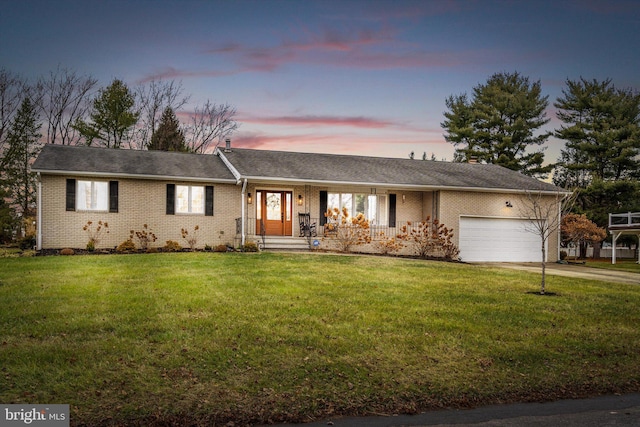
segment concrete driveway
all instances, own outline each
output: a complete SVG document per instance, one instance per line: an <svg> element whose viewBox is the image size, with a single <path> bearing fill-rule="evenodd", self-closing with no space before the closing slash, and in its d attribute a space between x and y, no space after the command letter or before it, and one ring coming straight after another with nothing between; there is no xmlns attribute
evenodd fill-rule
<svg viewBox="0 0 640 427"><path fill-rule="evenodd" d="M546 275L554 275L587 279L609 282L640 285L640 274L629 272L595 268L578 265L551 263L547 263L546 270ZM541 263L485 263L481 265L486 265L518 270L527 271L541 274Z"/></svg>

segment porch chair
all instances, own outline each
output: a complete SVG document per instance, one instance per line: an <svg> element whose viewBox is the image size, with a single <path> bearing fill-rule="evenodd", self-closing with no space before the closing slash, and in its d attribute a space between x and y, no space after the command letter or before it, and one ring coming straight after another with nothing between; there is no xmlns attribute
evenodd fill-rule
<svg viewBox="0 0 640 427"><path fill-rule="evenodd" d="M309 213L299 213L298 215L299 219L300 237L306 237L317 236L316 226L316 222L311 222L310 215Z"/></svg>

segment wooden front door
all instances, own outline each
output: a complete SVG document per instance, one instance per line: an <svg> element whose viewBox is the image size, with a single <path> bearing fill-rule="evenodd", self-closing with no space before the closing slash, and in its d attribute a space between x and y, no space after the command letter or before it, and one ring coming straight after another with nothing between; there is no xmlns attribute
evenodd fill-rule
<svg viewBox="0 0 640 427"><path fill-rule="evenodd" d="M258 198L260 202L258 216L258 223L256 229L260 230L261 225L260 222L263 221L266 235L277 236L292 236L292 192L281 191L262 190L258 192Z"/></svg>

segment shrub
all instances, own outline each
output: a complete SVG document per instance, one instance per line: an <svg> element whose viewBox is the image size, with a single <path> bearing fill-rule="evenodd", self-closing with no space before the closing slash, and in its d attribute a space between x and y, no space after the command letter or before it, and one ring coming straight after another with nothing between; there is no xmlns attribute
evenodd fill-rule
<svg viewBox="0 0 640 427"><path fill-rule="evenodd" d="M247 242L243 245L242 250L245 252L257 252L260 250L255 242Z"/></svg>
<svg viewBox="0 0 640 427"><path fill-rule="evenodd" d="M211 246L207 244L205 244L204 249L206 251L211 251L213 250L212 246Z"/></svg>
<svg viewBox="0 0 640 427"><path fill-rule="evenodd" d="M400 251L405 245L401 240L396 237L390 237L386 236L384 232L380 232L377 234L377 238L374 242L374 245L378 252L384 255L394 252Z"/></svg>
<svg viewBox="0 0 640 427"><path fill-rule="evenodd" d="M564 260L566 259L568 255L567 251L563 250L561 250L559 256L560 256L560 260Z"/></svg>
<svg viewBox="0 0 640 427"><path fill-rule="evenodd" d="M175 252L180 251L183 249L182 248L178 242L171 240L167 240L163 248L164 251L171 252Z"/></svg>
<svg viewBox="0 0 640 427"><path fill-rule="evenodd" d="M156 235L150 229L147 224L144 224L142 231L137 231L131 230L129 239L132 240L134 236L135 236L141 249L143 250L147 250L150 242L151 243L155 242L157 239Z"/></svg>
<svg viewBox="0 0 640 427"><path fill-rule="evenodd" d="M135 244L131 238L129 238L123 242L116 248L116 252L121 253L128 253L133 252L137 249L136 248Z"/></svg>
<svg viewBox="0 0 640 427"><path fill-rule="evenodd" d="M93 221L89 221L83 226L83 230L87 232L89 239L86 248L89 251L94 251L96 247L99 243L102 237L103 232L109 234L108 223L106 222L103 223L100 219L94 229L93 225Z"/></svg>
<svg viewBox="0 0 640 427"><path fill-rule="evenodd" d="M60 251L60 255L68 256L76 254L75 253L75 251L73 249L69 248L65 248Z"/></svg>
<svg viewBox="0 0 640 427"><path fill-rule="evenodd" d="M369 222L363 214L359 213L354 217L350 217L346 208L343 208L341 212L337 207L332 210L328 210L325 216L327 219L327 224L325 227L325 237L330 238L336 241L340 251L345 252L349 252L353 246L368 243L371 241Z"/></svg>
<svg viewBox="0 0 640 427"><path fill-rule="evenodd" d="M228 249L226 245L222 244L219 245L218 245L214 248L214 252L227 252Z"/></svg>
<svg viewBox="0 0 640 427"><path fill-rule="evenodd" d="M35 247L36 243L36 238L33 236L26 236L19 241L19 245L20 249L25 250L32 249Z"/></svg>
<svg viewBox="0 0 640 427"><path fill-rule="evenodd" d="M191 250L193 250L197 244L199 227L197 224L194 228L194 229L192 234L189 234L189 233L186 229L182 228L181 231L182 238L187 242Z"/></svg>
<svg viewBox="0 0 640 427"><path fill-rule="evenodd" d="M401 228L401 231L396 238L406 241L408 245L414 249L415 254L422 258L426 258L429 256L440 256L450 260L457 259L460 251L452 241L453 235L453 230L446 227L436 219L432 220L428 217L423 221L413 224L410 222Z"/></svg>

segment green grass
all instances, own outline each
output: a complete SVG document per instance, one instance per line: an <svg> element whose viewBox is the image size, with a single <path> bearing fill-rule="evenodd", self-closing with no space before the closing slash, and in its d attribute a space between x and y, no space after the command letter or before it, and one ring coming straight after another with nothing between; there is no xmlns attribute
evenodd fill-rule
<svg viewBox="0 0 640 427"><path fill-rule="evenodd" d="M640 287L548 276L547 290L556 296L533 295L539 288L539 274L476 266L379 257L299 254L228 254L190 253L166 254L14 258L0 258L0 403L69 403L73 425L137 424L141 425L255 423L274 421L305 421L338 414L406 413L448 406L471 406L498 402L544 400L615 392L640 391Z"/></svg>
<svg viewBox="0 0 640 427"><path fill-rule="evenodd" d="M640 264L638 264L636 260L620 259L616 260L616 264L612 264L610 259L594 260L589 259L585 265L589 267L614 270L627 271L636 273L640 273Z"/></svg>

